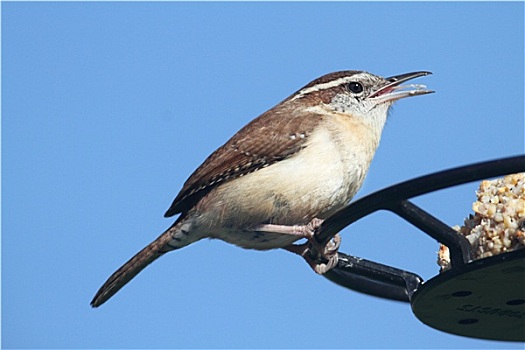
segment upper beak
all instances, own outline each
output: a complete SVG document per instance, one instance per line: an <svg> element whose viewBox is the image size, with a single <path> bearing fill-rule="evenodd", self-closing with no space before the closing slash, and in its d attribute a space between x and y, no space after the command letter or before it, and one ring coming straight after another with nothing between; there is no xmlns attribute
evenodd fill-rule
<svg viewBox="0 0 525 350"><path fill-rule="evenodd" d="M390 101L394 101L402 98L432 93L435 91L427 90L425 85L414 84L406 85L399 85L402 83L415 78L432 74L431 72L425 71L420 71L418 72L406 73L386 78L386 83L370 94L367 98L370 98L379 103Z"/></svg>

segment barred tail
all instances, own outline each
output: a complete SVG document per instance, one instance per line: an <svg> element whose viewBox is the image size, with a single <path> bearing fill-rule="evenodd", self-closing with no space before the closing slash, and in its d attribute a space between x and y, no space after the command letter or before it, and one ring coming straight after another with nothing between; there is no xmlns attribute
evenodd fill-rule
<svg viewBox="0 0 525 350"><path fill-rule="evenodd" d="M155 240L139 252L109 277L109 278L98 291L90 304L93 307L97 307L101 305L109 299L148 265L165 253L171 250L179 248L168 244L175 237L175 233L179 230L180 223L172 226Z"/></svg>

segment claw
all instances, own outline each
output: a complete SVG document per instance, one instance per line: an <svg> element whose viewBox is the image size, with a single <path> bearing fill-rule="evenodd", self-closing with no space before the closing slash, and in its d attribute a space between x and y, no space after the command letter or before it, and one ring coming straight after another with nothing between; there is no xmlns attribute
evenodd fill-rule
<svg viewBox="0 0 525 350"><path fill-rule="evenodd" d="M315 234L315 230L322 224L323 220L317 219L313 219L309 224L305 226L305 231L312 233L305 237L309 240L305 243L296 245L293 244L283 248L289 251L302 256L314 271L319 274L323 274L325 273L337 265L338 261L338 255L337 253L341 243L341 238L339 234L336 234L325 246L321 246L314 236Z"/></svg>

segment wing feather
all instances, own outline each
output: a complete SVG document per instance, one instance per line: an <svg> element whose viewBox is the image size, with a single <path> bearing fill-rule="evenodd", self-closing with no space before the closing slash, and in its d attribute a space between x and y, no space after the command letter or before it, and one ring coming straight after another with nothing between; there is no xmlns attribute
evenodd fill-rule
<svg viewBox="0 0 525 350"><path fill-rule="evenodd" d="M190 176L164 216L169 217L192 208L200 199L216 186L239 177L256 171L292 156L305 146L308 139L316 125L322 120L323 116L310 113L295 113L290 108L282 109L274 108L255 119L244 127L222 146L210 155Z"/></svg>

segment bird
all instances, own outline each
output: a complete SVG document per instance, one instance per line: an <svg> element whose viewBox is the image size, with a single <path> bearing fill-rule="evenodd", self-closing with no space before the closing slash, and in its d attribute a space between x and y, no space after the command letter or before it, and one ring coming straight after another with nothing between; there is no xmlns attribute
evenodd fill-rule
<svg viewBox="0 0 525 350"><path fill-rule="evenodd" d="M431 74L427 71L418 71L384 78L361 70L346 70L326 74L312 81L275 106L251 121L208 157L189 177L164 216L169 217L179 214L174 223L156 239L140 251L109 277L90 303L93 308L102 305L148 265L167 252L179 249L205 238L219 239L246 249L265 250L282 248L302 256L316 273L324 274L337 264L340 238L338 234L323 247L315 238L315 232L322 222L347 204L361 187L379 143L391 107L398 99L432 93L426 86L417 84L401 85L407 81ZM304 244L293 244L302 239Z"/></svg>

